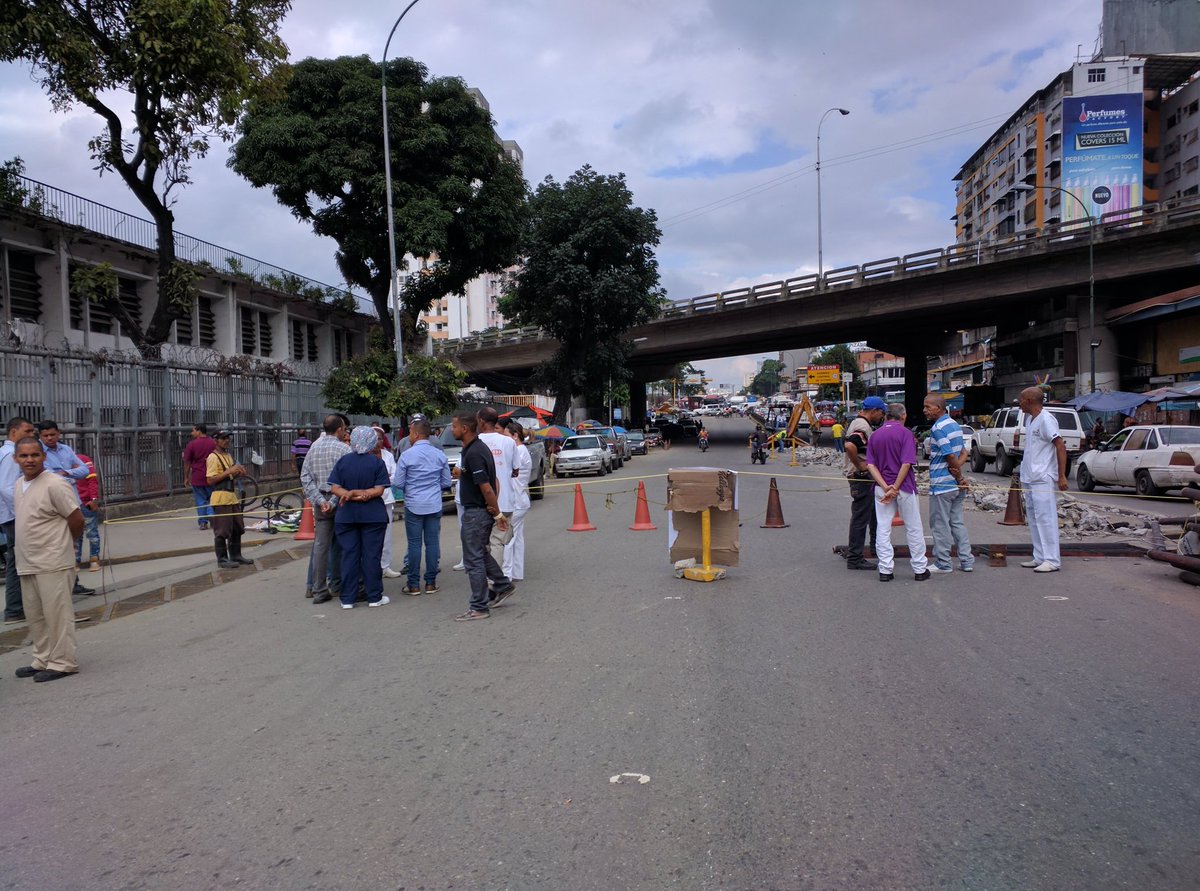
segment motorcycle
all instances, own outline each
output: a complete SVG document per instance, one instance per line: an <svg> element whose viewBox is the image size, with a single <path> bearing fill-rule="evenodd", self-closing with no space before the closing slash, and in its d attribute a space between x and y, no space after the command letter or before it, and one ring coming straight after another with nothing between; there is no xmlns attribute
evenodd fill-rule
<svg viewBox="0 0 1200 891"><path fill-rule="evenodd" d="M699 448L701 452L706 452L708 448L708 441L707 437L701 437L699 440Z"/></svg>
<svg viewBox="0 0 1200 891"><path fill-rule="evenodd" d="M756 443L751 446L751 464L758 462L765 465L767 458L767 452L764 445Z"/></svg>

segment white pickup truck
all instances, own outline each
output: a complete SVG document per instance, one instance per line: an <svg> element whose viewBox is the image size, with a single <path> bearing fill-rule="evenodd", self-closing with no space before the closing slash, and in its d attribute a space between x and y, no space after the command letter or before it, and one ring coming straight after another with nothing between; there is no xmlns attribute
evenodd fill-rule
<svg viewBox="0 0 1200 891"><path fill-rule="evenodd" d="M994 462L996 472L1003 476L1011 475L1023 456L1022 440L1028 418L1018 407L1007 407L994 411L985 426L975 430L970 453L971 469L978 473L984 471L988 463ZM1080 454L1084 433L1082 422L1076 409L1069 405L1053 404L1042 408L1055 416L1068 454L1068 473L1072 461Z"/></svg>

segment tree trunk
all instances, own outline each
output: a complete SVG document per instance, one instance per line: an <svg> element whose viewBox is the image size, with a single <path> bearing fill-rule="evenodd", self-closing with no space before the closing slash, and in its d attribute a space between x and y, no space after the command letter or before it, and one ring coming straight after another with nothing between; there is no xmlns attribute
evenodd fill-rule
<svg viewBox="0 0 1200 891"><path fill-rule="evenodd" d="M556 398L553 413L553 419L555 424L562 425L566 423L566 417L571 405L572 399L571 388L569 378L560 378L556 391Z"/></svg>

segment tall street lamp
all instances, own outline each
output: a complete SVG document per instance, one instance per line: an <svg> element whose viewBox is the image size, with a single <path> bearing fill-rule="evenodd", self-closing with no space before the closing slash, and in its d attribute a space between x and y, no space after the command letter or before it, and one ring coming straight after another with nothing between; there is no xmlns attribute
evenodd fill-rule
<svg viewBox="0 0 1200 891"><path fill-rule="evenodd" d="M825 111L821 118L817 129L816 156L817 202L817 218L819 285L823 276L823 252L822 229L821 182L821 164L820 160L821 128L827 116L835 111L844 117L850 113L848 109L834 107Z"/></svg>
<svg viewBox="0 0 1200 891"><path fill-rule="evenodd" d="M1013 186L1015 190L1023 192L1032 192L1038 189L1047 189L1057 191L1068 196L1078 203L1088 221L1089 233L1089 250L1088 254L1089 274L1089 339L1090 361L1090 392L1096 392L1096 351L1100 344L1095 338L1094 273L1094 244L1095 220L1082 200L1072 192L1059 186L1051 185L1033 185L1020 183Z"/></svg>
<svg viewBox="0 0 1200 891"><path fill-rule="evenodd" d="M395 355L397 374L403 373L404 365L399 299L398 274L395 241L393 211L393 187L392 183L387 94L387 72L386 68L390 43L401 21L419 0L411 0L396 20L386 41L381 66L381 92L383 129L386 207L390 269L390 288L393 314Z"/></svg>

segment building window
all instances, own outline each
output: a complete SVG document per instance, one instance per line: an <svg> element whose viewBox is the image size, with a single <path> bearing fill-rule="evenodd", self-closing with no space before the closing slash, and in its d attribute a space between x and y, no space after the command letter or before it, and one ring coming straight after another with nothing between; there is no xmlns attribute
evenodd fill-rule
<svg viewBox="0 0 1200 891"><path fill-rule="evenodd" d="M1194 185L1182 191L1182 196L1190 196L1197 195L1200 191L1200 186Z"/></svg>
<svg viewBox="0 0 1200 891"><path fill-rule="evenodd" d="M186 316L175 319L175 343L180 345L191 346L193 342L194 333L193 316L194 311L190 311Z"/></svg>
<svg viewBox="0 0 1200 891"><path fill-rule="evenodd" d="M203 347L213 347L216 342L216 324L215 313L212 308L212 298L200 296L197 301L197 314L199 333L199 344Z"/></svg>
<svg viewBox="0 0 1200 891"><path fill-rule="evenodd" d="M353 338L351 333L343 329L338 329L334 328L332 332L333 338L334 364L339 364L351 358L353 354Z"/></svg>
<svg viewBox="0 0 1200 891"><path fill-rule="evenodd" d="M240 332L241 350L243 354L271 357L273 350L270 313L242 305L240 309Z"/></svg>
<svg viewBox="0 0 1200 891"><path fill-rule="evenodd" d="M1182 169L1184 173L1188 173L1196 171L1200 166L1200 156L1193 156L1187 159L1183 164Z"/></svg>
<svg viewBox="0 0 1200 891"><path fill-rule="evenodd" d="M304 322L297 319L292 319L292 359L299 361L307 360L314 362L318 361L316 326L312 323Z"/></svg>
<svg viewBox="0 0 1200 891"><path fill-rule="evenodd" d="M1195 100L1187 106L1187 114L1192 115L1197 114L1200 110L1200 100Z"/></svg>
<svg viewBox="0 0 1200 891"><path fill-rule="evenodd" d="M0 303L6 307L10 318L35 323L39 322L42 314L40 281L36 268L36 258L33 253L6 248L4 270L6 280L0 280Z"/></svg>
<svg viewBox="0 0 1200 891"><path fill-rule="evenodd" d="M1106 70L1103 68L1089 68L1087 74L1088 83L1095 83L1104 82L1106 79Z"/></svg>

